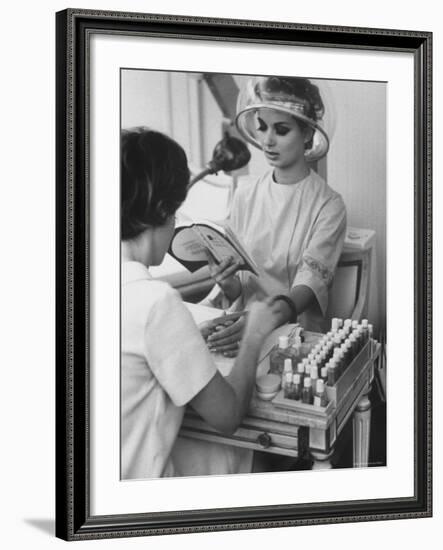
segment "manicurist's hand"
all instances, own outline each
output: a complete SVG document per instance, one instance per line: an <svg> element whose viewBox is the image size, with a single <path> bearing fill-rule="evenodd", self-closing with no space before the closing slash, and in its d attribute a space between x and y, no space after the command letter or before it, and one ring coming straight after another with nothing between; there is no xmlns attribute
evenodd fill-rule
<svg viewBox="0 0 443 550"><path fill-rule="evenodd" d="M240 268L240 261L235 261L232 256L226 257L222 262L217 263L211 253L206 248L205 252L208 260L209 269L211 276L220 287L227 298L232 302L241 294L241 282L235 274Z"/></svg>
<svg viewBox="0 0 443 550"><path fill-rule="evenodd" d="M269 298L261 302L254 302L251 307L245 325L243 339L245 342L254 340L255 341L262 342L273 330L279 326L280 322L280 313L276 309L272 298Z"/></svg>
<svg viewBox="0 0 443 550"><path fill-rule="evenodd" d="M253 304L247 318L244 314L224 331L232 331L236 323L242 322L244 336L232 369L227 378L223 378L219 370L208 383L192 400L190 404L204 420L221 432L231 434L237 429L248 409L250 402L255 379L260 350L264 339L278 325L278 316L271 299L267 301ZM213 321L220 323L223 317ZM233 320L232 316L227 321Z"/></svg>
<svg viewBox="0 0 443 550"><path fill-rule="evenodd" d="M228 357L237 357L240 346L242 340L257 340L261 342L266 338L269 333L281 324L281 316L280 311L276 308L272 298L270 298L262 302L257 302L253 303L249 312L245 314L228 326L223 326L221 320L213 332L208 336L207 341L209 349L219 352Z"/></svg>

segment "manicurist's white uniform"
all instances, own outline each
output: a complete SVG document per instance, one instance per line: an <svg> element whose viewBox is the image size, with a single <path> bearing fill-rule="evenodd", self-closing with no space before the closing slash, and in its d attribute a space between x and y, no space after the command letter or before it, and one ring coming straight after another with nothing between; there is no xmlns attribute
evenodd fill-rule
<svg viewBox="0 0 443 550"><path fill-rule="evenodd" d="M166 283L153 280L145 266L137 261L122 262L122 286L121 307L122 311L121 360L121 479L149 478L179 475L170 455L182 422L185 406L214 376L216 368L198 329L178 293Z"/></svg>
<svg viewBox="0 0 443 550"><path fill-rule="evenodd" d="M216 373L216 367L196 324L177 291L164 282L154 280L145 266L135 260L122 263L121 327L121 479L131 479L218 474L231 474L251 471L251 453L242 449L178 437L186 404L203 389Z"/></svg>
<svg viewBox="0 0 443 550"><path fill-rule="evenodd" d="M342 251L346 229L346 210L341 196L329 187L317 173L311 170L307 177L295 184L279 184L274 181L272 168L254 182L240 183L235 193L229 223L259 268L260 284L270 295L287 294L294 286L302 284L310 287L316 297L320 310L316 304L299 316L299 320L306 329L318 331L324 329L324 317L327 308L328 294L338 260ZM257 278L248 272L238 272L242 285L242 303L238 307L243 308L252 298L260 298L262 293L256 284Z"/></svg>

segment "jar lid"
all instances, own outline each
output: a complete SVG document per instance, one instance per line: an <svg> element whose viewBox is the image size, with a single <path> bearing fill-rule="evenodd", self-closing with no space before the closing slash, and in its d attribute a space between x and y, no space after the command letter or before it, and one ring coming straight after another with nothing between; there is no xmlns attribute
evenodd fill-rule
<svg viewBox="0 0 443 550"><path fill-rule="evenodd" d="M279 390L281 385L281 377L275 374L269 374L263 375L257 378L256 382L256 386L258 391L264 393L268 393L275 392Z"/></svg>

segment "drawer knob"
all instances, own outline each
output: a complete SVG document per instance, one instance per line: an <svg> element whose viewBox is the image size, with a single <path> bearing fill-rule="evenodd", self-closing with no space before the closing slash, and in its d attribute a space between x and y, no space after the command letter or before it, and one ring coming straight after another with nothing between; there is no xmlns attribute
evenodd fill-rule
<svg viewBox="0 0 443 550"><path fill-rule="evenodd" d="M257 437L257 439L258 443L264 448L269 448L272 442L271 436L267 433L265 432L261 434Z"/></svg>

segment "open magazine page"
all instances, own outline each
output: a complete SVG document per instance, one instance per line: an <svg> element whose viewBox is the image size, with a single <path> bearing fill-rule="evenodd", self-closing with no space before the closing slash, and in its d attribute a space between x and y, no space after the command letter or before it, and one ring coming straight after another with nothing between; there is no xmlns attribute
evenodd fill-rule
<svg viewBox="0 0 443 550"><path fill-rule="evenodd" d="M177 224L174 236L171 242L169 253L192 272L207 264L207 255L206 251L209 250L215 260L219 263L224 259L230 256L236 261L241 264L242 269L251 271L256 274L258 273L256 265L249 256L244 248L229 228L207 221L186 221Z"/></svg>

